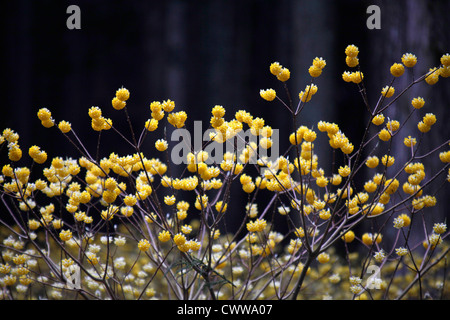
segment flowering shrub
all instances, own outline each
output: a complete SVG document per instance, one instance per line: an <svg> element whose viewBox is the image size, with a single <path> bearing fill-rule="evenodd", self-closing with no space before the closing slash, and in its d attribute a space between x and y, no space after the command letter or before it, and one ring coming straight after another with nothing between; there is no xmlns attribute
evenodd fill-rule
<svg viewBox="0 0 450 320"><path fill-rule="evenodd" d="M424 97L416 97L411 101L410 114L404 119L389 119L384 116L387 110L413 86L425 83L431 85L450 74L450 54L442 55L440 66L432 68L419 78L412 77L408 70L415 67L418 58L409 52L390 68L392 82L381 89L379 100L374 106L368 102L356 46L350 44L345 50L347 66L351 69L342 74L343 80L359 88L370 119L359 143L352 142L336 123L319 120L315 129L299 124L299 116L318 92L317 81L327 64L323 58L315 58L308 70L312 80L298 95L298 103L294 104L286 83L290 77L290 70L277 62L270 64L270 72L280 81L288 100L283 100L275 89L260 90L261 98L280 104L292 121L292 134L288 137L278 137L275 129L243 109L227 120L223 106L213 107L207 141L196 148L185 139L177 145L184 152L176 162L164 129L184 130L188 115L169 100L150 103L150 117L136 133L128 112L130 93L125 87L118 89L111 103L116 112L122 112L130 127L130 133L120 132L100 107L90 107L91 129L97 132L111 131L133 148L134 153L121 155L112 150L109 156L99 159L86 149L69 121L56 121L48 108L39 109L37 116L44 127L59 131L81 153L78 159L55 155L51 157L37 145L30 146L26 155L19 143L19 134L9 128L3 130L0 141L10 161L3 165L0 178L2 206L1 225L0 297L4 299L276 299L358 299L449 298L446 259L450 247L446 241L448 233L445 221L433 221L433 209L438 199L430 190L432 184L450 180L448 140L440 142L430 151L421 154L422 137L436 124L436 116L426 109ZM237 231L229 232L226 223L234 192L245 192L249 203L236 204L243 210L232 217L239 218ZM325 172L316 152L316 138L325 135L334 158L331 171ZM393 151L393 140L403 140L407 161L399 164ZM278 146L279 139L288 139L291 146L281 154L267 156L267 150ZM413 113L424 113L415 131L403 133ZM426 157L441 163L439 170L430 175L423 162ZM396 77L409 77L413 78L408 86L400 90L394 86ZM141 146L150 140L154 143L154 153ZM229 146L219 158L210 151ZM360 186L357 179L372 177ZM177 175L171 174L174 164L179 169ZM247 141L241 135L245 130L251 139Z"/></svg>

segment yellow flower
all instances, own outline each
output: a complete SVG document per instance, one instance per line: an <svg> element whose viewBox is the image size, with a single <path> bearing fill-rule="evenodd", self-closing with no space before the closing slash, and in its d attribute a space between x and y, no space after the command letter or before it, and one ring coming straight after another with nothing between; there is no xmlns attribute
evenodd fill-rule
<svg viewBox="0 0 450 320"><path fill-rule="evenodd" d="M308 142L312 142L316 140L317 134L312 130L309 129L305 131L303 135L303 139Z"/></svg>
<svg viewBox="0 0 450 320"><path fill-rule="evenodd" d="M348 231L340 238L344 241L348 243L352 242L354 240L355 236L354 232L351 230Z"/></svg>
<svg viewBox="0 0 450 320"><path fill-rule="evenodd" d="M215 206L216 210L220 213L224 213L227 209L227 204L222 201L218 201Z"/></svg>
<svg viewBox="0 0 450 320"><path fill-rule="evenodd" d="M440 58L441 64L447 67L450 66L450 54L447 53L445 54Z"/></svg>
<svg viewBox="0 0 450 320"><path fill-rule="evenodd" d="M417 57L414 55L410 53L405 53L402 57L401 59L403 64L407 67L410 68L414 67L417 62Z"/></svg>
<svg viewBox="0 0 450 320"><path fill-rule="evenodd" d="M351 82L352 80L352 73L347 71L343 73L342 76L343 80L346 82Z"/></svg>
<svg viewBox="0 0 450 320"><path fill-rule="evenodd" d="M169 232L165 230L159 233L158 238L161 242L166 242L170 240L171 238L171 236Z"/></svg>
<svg viewBox="0 0 450 320"><path fill-rule="evenodd" d="M381 94L387 98L389 98L393 96L395 92L395 91L394 87L390 86L386 86L382 89Z"/></svg>
<svg viewBox="0 0 450 320"><path fill-rule="evenodd" d="M318 262L321 263L325 263L329 262L330 258L329 254L328 254L324 252L322 253L320 253L317 257Z"/></svg>
<svg viewBox="0 0 450 320"><path fill-rule="evenodd" d="M356 67L359 63L359 59L357 57L353 57L347 56L345 61L346 61L347 66L352 67L350 68Z"/></svg>
<svg viewBox="0 0 450 320"><path fill-rule="evenodd" d="M377 115L372 119L372 123L376 125L381 125L384 121L385 118L383 114L379 114Z"/></svg>
<svg viewBox="0 0 450 320"><path fill-rule="evenodd" d="M441 234L445 233L447 229L447 225L444 223L435 223L433 227L433 231L437 234Z"/></svg>
<svg viewBox="0 0 450 320"><path fill-rule="evenodd" d="M390 70L391 74L395 77L399 77L403 74L405 70L403 64L399 63L394 63L390 68Z"/></svg>
<svg viewBox="0 0 450 320"><path fill-rule="evenodd" d="M59 235L60 239L65 242L70 240L72 237L72 232L69 230L64 230L59 233Z"/></svg>
<svg viewBox="0 0 450 320"><path fill-rule="evenodd" d="M290 79L290 73L289 69L283 67L280 72L277 76L277 79L280 81L284 82Z"/></svg>
<svg viewBox="0 0 450 320"><path fill-rule="evenodd" d="M100 108L95 106L94 106L90 108L88 112L89 116L92 119L97 119L101 117L102 116L102 112Z"/></svg>
<svg viewBox="0 0 450 320"><path fill-rule="evenodd" d="M184 235L180 233L179 233L175 235L173 239L175 244L178 246L181 246L185 244L186 243L186 239L185 235Z"/></svg>
<svg viewBox="0 0 450 320"><path fill-rule="evenodd" d="M167 118L168 122L172 125L177 128L179 128L183 127L187 118L187 116L186 112L182 111L181 111L174 113L170 113Z"/></svg>
<svg viewBox="0 0 450 320"><path fill-rule="evenodd" d="M138 245L138 249L141 251L147 251L150 247L151 246L148 240L147 239L143 239L139 241Z"/></svg>
<svg viewBox="0 0 450 320"><path fill-rule="evenodd" d="M352 72L351 75L351 81L356 84L359 84L364 78L364 74L362 72L358 71L356 72Z"/></svg>
<svg viewBox="0 0 450 320"><path fill-rule="evenodd" d="M153 131L157 129L158 127L158 120L157 120L153 118L148 120L147 120L145 124L145 128L149 131Z"/></svg>
<svg viewBox="0 0 450 320"><path fill-rule="evenodd" d="M347 177L351 172L351 171L347 164L346 166L342 167L342 165L338 170L339 174L343 177Z"/></svg>
<svg viewBox="0 0 450 320"><path fill-rule="evenodd" d="M268 89L264 90L260 90L260 95L264 100L269 101L273 101L275 99L276 95L276 91L273 89Z"/></svg>
<svg viewBox="0 0 450 320"><path fill-rule="evenodd" d="M313 77L319 77L321 75L322 71L322 69L314 65L312 65L308 70L308 71L312 78Z"/></svg>
<svg viewBox="0 0 450 320"><path fill-rule="evenodd" d="M123 109L126 105L126 102L119 99L120 98L114 97L112 100L112 105L114 109L119 110Z"/></svg>
<svg viewBox="0 0 450 320"><path fill-rule="evenodd" d="M430 131L431 127L426 124L422 121L421 120L418 124L418 128L420 132L425 133L429 131Z"/></svg>
<svg viewBox="0 0 450 320"><path fill-rule="evenodd" d="M313 62L313 66L319 69L323 69L326 65L326 61L321 57L317 57L315 58L314 58Z"/></svg>
<svg viewBox="0 0 450 320"><path fill-rule="evenodd" d="M51 119L47 120L41 121L41 123L45 128L49 128L53 126L55 125L53 124L55 124L53 119Z"/></svg>
<svg viewBox="0 0 450 320"><path fill-rule="evenodd" d="M425 101L422 97L419 97L412 99L411 103L414 108L416 109L420 109L424 106L425 102Z"/></svg>
<svg viewBox="0 0 450 320"><path fill-rule="evenodd" d="M378 136L380 140L385 141L389 141L391 137L391 133L386 129L382 129L379 133Z"/></svg>
<svg viewBox="0 0 450 320"><path fill-rule="evenodd" d="M175 204L176 200L175 196L173 195L169 196L165 196L164 198L164 202L165 204L170 206L174 204Z"/></svg>
<svg viewBox="0 0 450 320"><path fill-rule="evenodd" d="M450 77L450 66L443 66L441 67L440 67L438 72L441 77L446 78Z"/></svg>
<svg viewBox="0 0 450 320"><path fill-rule="evenodd" d="M435 115L431 113L427 113L423 118L423 123L427 124L426 125L431 127L431 126L435 124L436 120L436 116Z"/></svg>
<svg viewBox="0 0 450 320"><path fill-rule="evenodd" d="M116 96L119 100L124 101L128 100L130 96L130 93L128 89L122 87L116 91Z"/></svg>
<svg viewBox="0 0 450 320"><path fill-rule="evenodd" d="M388 130L392 131L390 132L397 131L399 129L400 125L399 121L395 120L390 120L386 125Z"/></svg>
<svg viewBox="0 0 450 320"><path fill-rule="evenodd" d="M374 168L378 166L379 162L379 158L376 156L371 156L373 157L369 157L366 161L366 165L370 168Z"/></svg>
<svg viewBox="0 0 450 320"><path fill-rule="evenodd" d="M277 62L275 62L270 65L270 72L275 76L276 76L281 73L282 67L278 62Z"/></svg>
<svg viewBox="0 0 450 320"><path fill-rule="evenodd" d="M47 121L51 120L51 112L46 108L43 108L39 109L37 114L39 119L39 120L43 121Z"/></svg>
<svg viewBox="0 0 450 320"><path fill-rule="evenodd" d="M62 120L64 121L62 121L58 124L58 128L64 133L68 133L71 129L71 124L69 122Z"/></svg>
<svg viewBox="0 0 450 320"><path fill-rule="evenodd" d="M394 164L395 160L393 156L384 155L382 158L382 164L386 166L387 167L392 166Z"/></svg>
<svg viewBox="0 0 450 320"><path fill-rule="evenodd" d="M247 223L247 230L250 232L258 232L262 231L266 228L267 224L266 220L262 219L257 219L257 220Z"/></svg>
<svg viewBox="0 0 450 320"><path fill-rule="evenodd" d="M155 143L155 147L157 150L162 152L163 151L167 150L168 146L167 140L166 142L164 139L158 139Z"/></svg>
<svg viewBox="0 0 450 320"><path fill-rule="evenodd" d="M434 68L430 68L428 73L425 79L425 80L429 85L433 85L437 83L439 79L439 71L435 66Z"/></svg>
<svg viewBox="0 0 450 320"><path fill-rule="evenodd" d="M411 218L406 214L400 214L397 218L402 220L403 222L403 227L407 227L409 226L411 222Z"/></svg>
<svg viewBox="0 0 450 320"><path fill-rule="evenodd" d="M345 54L348 56L352 57L356 57L359 53L359 51L358 47L352 44L353 45L348 45L345 50Z"/></svg>
<svg viewBox="0 0 450 320"><path fill-rule="evenodd" d="M13 144L9 146L9 149L8 156L10 160L15 162L19 161L22 157L22 151L17 143L13 143Z"/></svg>
<svg viewBox="0 0 450 320"><path fill-rule="evenodd" d="M410 136L404 138L404 145L407 147L413 147L416 143L417 142L416 139Z"/></svg>
<svg viewBox="0 0 450 320"><path fill-rule="evenodd" d="M315 84L311 84L306 86L304 91L301 91L299 94L299 98L302 102L306 102L310 101L313 95L317 93L318 89L318 88Z"/></svg>
<svg viewBox="0 0 450 320"><path fill-rule="evenodd" d="M164 101L163 100L162 107L165 112L169 112L173 111L173 110L175 107L175 102L169 99Z"/></svg>

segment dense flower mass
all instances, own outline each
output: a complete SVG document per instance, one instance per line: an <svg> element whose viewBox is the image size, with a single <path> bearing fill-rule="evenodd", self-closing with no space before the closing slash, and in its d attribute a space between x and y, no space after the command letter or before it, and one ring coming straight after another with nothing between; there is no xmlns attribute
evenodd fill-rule
<svg viewBox="0 0 450 320"><path fill-rule="evenodd" d="M232 114L222 105L212 106L207 131L203 132L199 146L189 140L168 140L167 127L177 133L187 133L188 112L179 109L173 100L151 101L147 107L148 117L141 120L138 130L132 126L133 100L129 90L122 87L116 90L107 110L94 105L86 111L90 121L80 130L89 130L98 140L97 154L86 149L68 120L55 121L49 108L39 108L37 118L45 129L54 130L80 152L78 159L45 152L46 141L35 141L24 149L19 134L9 127L1 132L0 141L6 162L1 165L0 188L4 216L0 221L0 298L5 299L195 299L422 299L427 294L434 298L450 298L446 260L450 249L446 221L437 217L434 210L441 196L432 186L450 182L450 152L448 139L422 151L423 136L443 122L422 97L408 98L408 115L396 114L394 119L387 110L414 85L433 84L449 75L450 55L442 55L439 65L425 70L422 77L414 78L410 71L417 68L417 56L407 52L385 72L393 76L391 83L374 94L378 96L374 103L366 95L358 46L350 45L345 48L345 65L353 70L342 72L345 87L363 95L363 105L348 108L364 108L369 114L362 141L355 141L339 124L323 119L307 126L299 122L315 100L327 62L323 57L315 57L305 73L311 77L298 94L297 101L286 100L272 88L259 90L260 98L285 112L293 126L285 138L265 119L242 109ZM268 69L288 93L291 70L274 61ZM102 139L121 139L133 149L127 155L104 149ZM120 132L115 122L125 118L131 132ZM290 147L284 152L267 154L279 147L281 138ZM395 81L400 76L411 84L404 89ZM380 271L381 277L370 277L375 269ZM435 162L432 169L426 159Z"/></svg>

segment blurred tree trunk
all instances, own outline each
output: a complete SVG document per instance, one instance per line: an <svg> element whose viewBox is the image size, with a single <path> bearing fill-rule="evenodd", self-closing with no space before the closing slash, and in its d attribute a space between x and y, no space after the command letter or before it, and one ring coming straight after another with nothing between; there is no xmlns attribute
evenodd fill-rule
<svg viewBox="0 0 450 320"><path fill-rule="evenodd" d="M450 10L450 1L435 1L409 0L407 1L380 1L376 3L380 6L382 19L381 30L373 30L368 33L371 54L369 62L371 67L367 68L368 90L369 98L373 107L378 99L382 87L389 85L392 78L389 70L391 65L396 62L401 62L401 58L404 53L412 53L417 56L418 62L412 70L407 68L403 76L395 79L393 86L396 90L395 95L399 93L415 79L428 72L429 68L439 66L439 57L449 51L448 14ZM419 141L420 133L417 128L417 124L427 112L435 113L437 122L430 131L424 135L421 144L419 155L424 154L450 138L450 130L448 125L449 113L448 104L450 87L447 79L442 79L436 84L431 86L424 82L414 86L384 113L386 118L398 120L402 125L412 110L411 101L414 97L422 96L425 100L425 107L420 110L416 110L407 123L401 130L401 136L394 138L391 151L395 158L395 169L399 169L411 156L410 150L403 145L403 138L410 135ZM448 216L448 207L450 203L448 195L449 190L448 183L441 185L445 178L446 174L440 176L433 187L425 189L424 194L436 195L438 200L436 207L426 210L430 211L430 215L425 214L428 232L434 222L443 222ZM443 166L438 157L440 151L423 160L426 170L426 179L430 178ZM400 187L398 192L402 192Z"/></svg>

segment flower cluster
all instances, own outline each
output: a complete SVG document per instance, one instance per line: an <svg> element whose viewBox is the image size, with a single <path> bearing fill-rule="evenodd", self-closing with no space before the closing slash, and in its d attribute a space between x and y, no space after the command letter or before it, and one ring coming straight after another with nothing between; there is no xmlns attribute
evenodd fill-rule
<svg viewBox="0 0 450 320"><path fill-rule="evenodd" d="M147 119L135 133L129 113L132 103L130 91L123 87L116 90L109 109L93 106L88 109L92 134L117 136L133 148L131 153L122 155L111 149L104 158L93 157L76 135L77 129L67 120L55 121L49 109L40 107L36 116L45 129L55 130L81 153L78 158L49 154L41 149L45 142L28 147L28 157L19 146L19 134L10 128L3 129L0 144L6 146L8 163L2 164L0 179L2 205L10 220L0 219L0 297L6 299L33 299L45 296L52 299L84 298L121 299L358 299L423 298L426 291L436 297L449 297L449 292L444 280L448 273L445 263L449 249L447 224L432 215L440 196L430 187L436 182L450 180L450 150L444 150L450 139L420 154L422 136L439 124L438 116L428 110L422 97L412 98L408 116L390 119L385 111L409 88L423 82L432 85L449 74L450 55L442 55L439 66L431 68L396 96L393 84L398 77L408 77L411 68L416 68L417 56L407 52L389 68L393 81L383 88L375 105L365 95L357 45L345 47L346 65L356 70L342 73L343 81L354 83L364 96L363 105L369 113L369 120L361 141L353 143L338 124L324 119L309 127L298 123L300 113L306 111L313 96L318 94L318 81L327 63L322 57L315 57L307 71L312 80L298 95L298 105L283 100L272 88L258 92L263 100L285 106L294 125L288 138L289 150L272 158L262 153L279 143L269 122L242 109L229 116L225 107L217 104L211 108L210 128L200 149L191 144L182 158L183 162L174 164L170 156L172 145L163 134L169 125L175 130L186 127L187 113L178 109L172 100L150 102ZM288 92L289 69L274 61L268 68ZM129 123L131 139L115 126L112 118L123 117ZM416 132L405 132L414 112L421 115ZM332 158L319 157L318 147L323 135ZM217 159L213 157L211 146L232 146ZM436 173L425 165L424 158L436 160L440 167ZM235 192L244 192L245 203L235 203ZM381 277L370 277L373 266L381 271ZM253 139L245 140L240 134L245 130Z"/></svg>

